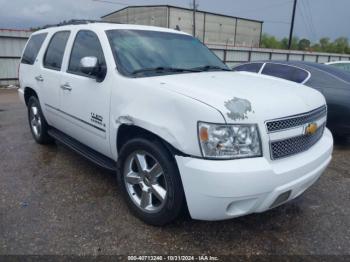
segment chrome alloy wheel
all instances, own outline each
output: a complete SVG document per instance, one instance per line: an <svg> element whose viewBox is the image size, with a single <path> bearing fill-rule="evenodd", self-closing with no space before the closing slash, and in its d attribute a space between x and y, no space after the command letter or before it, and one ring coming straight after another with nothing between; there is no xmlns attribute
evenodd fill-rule
<svg viewBox="0 0 350 262"><path fill-rule="evenodd" d="M133 153L126 159L124 169L124 182L128 193L135 205L143 211L149 213L155 213L162 209L166 202L167 194L167 185L163 170L158 161L151 155L143 151L138 151Z"/></svg>
<svg viewBox="0 0 350 262"><path fill-rule="evenodd" d="M30 124L33 132L35 136L35 137L39 138L41 134L42 126L41 118L40 116L38 107L36 105L32 105L30 109Z"/></svg>

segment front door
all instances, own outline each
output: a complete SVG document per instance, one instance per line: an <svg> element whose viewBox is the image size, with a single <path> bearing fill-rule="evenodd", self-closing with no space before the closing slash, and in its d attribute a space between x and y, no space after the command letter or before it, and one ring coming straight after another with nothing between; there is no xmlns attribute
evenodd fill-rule
<svg viewBox="0 0 350 262"><path fill-rule="evenodd" d="M97 151L107 156L111 156L109 142L109 123L110 87L103 78L98 80L93 76L82 72L80 65L81 59L85 57L96 57L100 67L106 67L105 59L101 45L97 35L93 31L87 30L81 30L77 32L74 42L73 42L70 55L68 59L67 71L62 74L60 89L61 94L60 111L61 116L64 120L64 125L61 126L62 131L79 141Z"/></svg>

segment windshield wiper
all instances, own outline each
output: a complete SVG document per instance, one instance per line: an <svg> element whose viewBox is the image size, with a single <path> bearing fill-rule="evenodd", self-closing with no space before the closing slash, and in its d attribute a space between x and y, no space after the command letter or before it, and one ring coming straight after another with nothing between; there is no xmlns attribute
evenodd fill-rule
<svg viewBox="0 0 350 262"><path fill-rule="evenodd" d="M157 73L170 72L199 72L202 70L196 69L179 68L167 67L155 67L153 68L145 68L136 70L131 73L133 75L139 74L140 73L153 72Z"/></svg>
<svg viewBox="0 0 350 262"><path fill-rule="evenodd" d="M231 69L218 66L210 65L206 65L204 66L193 68L190 69L201 71L201 72L206 71L215 70L228 71L232 71Z"/></svg>

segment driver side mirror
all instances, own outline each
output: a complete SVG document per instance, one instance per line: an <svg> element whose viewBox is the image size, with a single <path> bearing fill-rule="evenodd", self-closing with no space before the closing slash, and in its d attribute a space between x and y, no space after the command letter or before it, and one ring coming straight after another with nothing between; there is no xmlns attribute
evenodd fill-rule
<svg viewBox="0 0 350 262"><path fill-rule="evenodd" d="M82 73L95 77L97 82L102 82L106 74L106 67L99 64L97 57L89 56L85 57L83 57L80 61L80 68Z"/></svg>

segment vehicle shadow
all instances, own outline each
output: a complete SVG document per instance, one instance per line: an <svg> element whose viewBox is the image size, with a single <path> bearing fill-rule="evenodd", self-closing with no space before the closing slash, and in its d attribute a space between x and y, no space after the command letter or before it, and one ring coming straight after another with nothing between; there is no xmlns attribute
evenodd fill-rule
<svg viewBox="0 0 350 262"><path fill-rule="evenodd" d="M192 244L191 250L207 250L214 253L225 251L229 253L236 252L248 253L255 249L262 253L277 254L283 250L288 253L289 245L293 242L289 240L290 232L298 232L302 238L307 239L308 235L313 229L309 222L313 219L311 215L304 211L308 209L309 204L305 204L302 196L284 205L262 213L258 213L223 221L200 221L191 219L188 215L173 223L162 228L162 232L166 232L170 235L182 233L181 241ZM220 248L220 250L215 249Z"/></svg>
<svg viewBox="0 0 350 262"><path fill-rule="evenodd" d="M345 150L350 149L350 137L342 137L334 136L334 145L337 149L341 150Z"/></svg>

